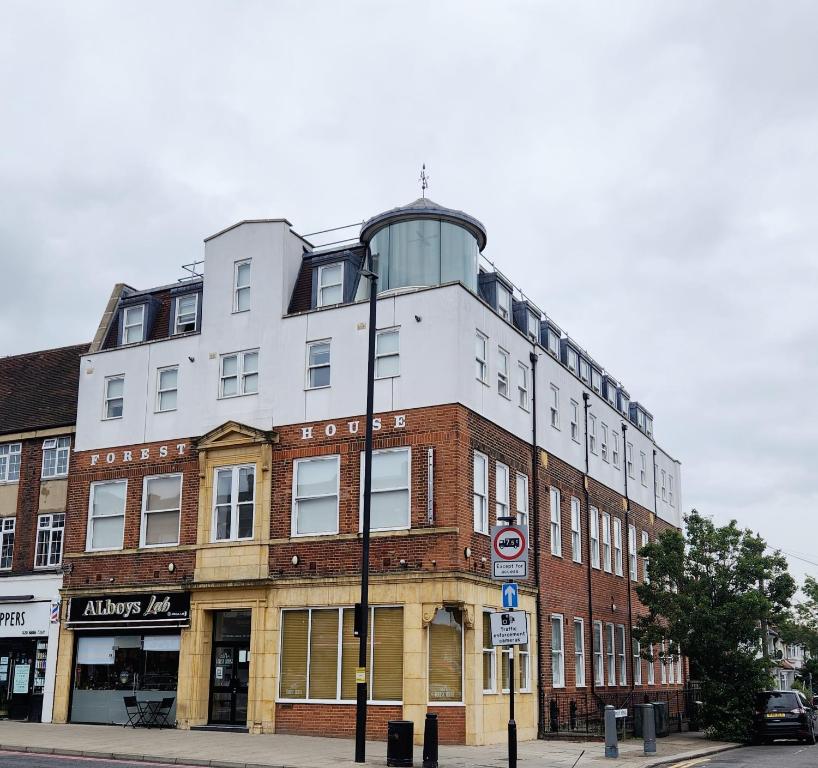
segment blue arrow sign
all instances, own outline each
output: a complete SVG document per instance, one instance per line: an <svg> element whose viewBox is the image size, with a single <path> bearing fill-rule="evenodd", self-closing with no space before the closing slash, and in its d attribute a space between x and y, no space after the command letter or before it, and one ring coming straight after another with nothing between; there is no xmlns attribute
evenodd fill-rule
<svg viewBox="0 0 818 768"><path fill-rule="evenodd" d="M515 583L507 583L502 586L502 602L503 608L507 609L518 608L518 585Z"/></svg>

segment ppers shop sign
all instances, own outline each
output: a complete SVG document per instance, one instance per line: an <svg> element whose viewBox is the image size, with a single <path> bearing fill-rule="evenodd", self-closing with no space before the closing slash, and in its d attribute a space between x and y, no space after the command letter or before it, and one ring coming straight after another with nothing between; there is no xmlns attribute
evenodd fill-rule
<svg viewBox="0 0 818 768"><path fill-rule="evenodd" d="M89 627L148 625L155 626L185 626L189 623L190 613L190 592L152 592L94 596L72 597L69 605L68 618L68 627Z"/></svg>

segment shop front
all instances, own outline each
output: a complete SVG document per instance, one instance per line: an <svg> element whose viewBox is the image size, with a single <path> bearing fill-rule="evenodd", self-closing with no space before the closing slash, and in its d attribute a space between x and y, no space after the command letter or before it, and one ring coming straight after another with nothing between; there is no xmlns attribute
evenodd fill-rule
<svg viewBox="0 0 818 768"><path fill-rule="evenodd" d="M174 701L169 718L170 722L175 722L181 631L190 624L190 592L142 592L126 594L107 594L70 598L67 626L74 634L74 658L70 694L69 721L77 723L123 724L127 722L126 697L134 697L139 701L157 701L172 697Z"/></svg>

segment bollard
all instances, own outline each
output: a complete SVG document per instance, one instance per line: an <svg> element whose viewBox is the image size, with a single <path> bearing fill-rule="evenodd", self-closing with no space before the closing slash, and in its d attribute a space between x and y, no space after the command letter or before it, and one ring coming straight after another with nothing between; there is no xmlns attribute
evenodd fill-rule
<svg viewBox="0 0 818 768"><path fill-rule="evenodd" d="M438 768L438 727L437 714L427 712L425 722L423 752L423 768Z"/></svg>
<svg viewBox="0 0 818 768"><path fill-rule="evenodd" d="M615 708L611 705L606 705L604 714L605 736L605 758L618 758L619 754L617 736L617 726L615 714Z"/></svg>
<svg viewBox="0 0 818 768"><path fill-rule="evenodd" d="M649 703L642 705L642 725L644 741L644 755L656 754L655 718L653 705Z"/></svg>

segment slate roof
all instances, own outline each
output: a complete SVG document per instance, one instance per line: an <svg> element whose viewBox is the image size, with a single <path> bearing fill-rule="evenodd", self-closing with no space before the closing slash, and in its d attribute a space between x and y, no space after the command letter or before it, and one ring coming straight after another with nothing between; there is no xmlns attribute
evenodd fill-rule
<svg viewBox="0 0 818 768"><path fill-rule="evenodd" d="M89 343L0 358L0 434L5 434L46 428L74 425L76 419L80 356L88 350Z"/></svg>

